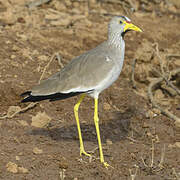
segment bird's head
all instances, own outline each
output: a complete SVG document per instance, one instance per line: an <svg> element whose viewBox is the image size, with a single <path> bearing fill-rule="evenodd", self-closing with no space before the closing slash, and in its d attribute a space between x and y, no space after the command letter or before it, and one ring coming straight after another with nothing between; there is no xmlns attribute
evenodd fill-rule
<svg viewBox="0 0 180 180"><path fill-rule="evenodd" d="M124 36L126 32L133 30L133 31L137 31L142 32L142 30L138 27L131 23L131 20L125 16L116 16L112 18L109 24L109 32L115 34L113 33L118 34L122 34L120 35Z"/></svg>

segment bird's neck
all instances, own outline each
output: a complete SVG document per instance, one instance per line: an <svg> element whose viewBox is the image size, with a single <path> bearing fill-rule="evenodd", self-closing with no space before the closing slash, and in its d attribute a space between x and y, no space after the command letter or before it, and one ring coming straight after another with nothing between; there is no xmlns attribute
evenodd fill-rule
<svg viewBox="0 0 180 180"><path fill-rule="evenodd" d="M109 45L112 45L118 48L122 48L123 45L124 47L124 41L122 35L119 33L110 33L108 37L108 40L107 41Z"/></svg>

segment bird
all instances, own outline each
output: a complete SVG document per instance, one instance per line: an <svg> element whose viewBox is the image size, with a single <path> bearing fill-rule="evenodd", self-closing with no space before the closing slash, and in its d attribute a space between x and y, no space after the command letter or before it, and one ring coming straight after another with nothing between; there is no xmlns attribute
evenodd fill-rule
<svg viewBox="0 0 180 180"><path fill-rule="evenodd" d="M69 64L64 67L58 72L53 75L51 75L48 79L44 80L30 90L25 92L20 95L25 98L21 101L22 103L29 102L36 102L44 100L54 101L69 98L75 96L80 95L80 99L78 101L74 106L74 113L76 121L79 138L80 148L80 156L84 155L89 157L92 155L85 151L84 145L82 137L78 113L79 107L85 96L88 95L94 99L94 122L96 130L100 158L100 162L106 167L110 166L104 159L102 147L99 127L98 108L98 98L100 93L111 85L115 81L117 80L121 72L124 63L125 45L124 37L127 32L132 30L142 32L140 28L134 25L128 17L124 16L115 16L111 18L108 24L108 34L107 39L96 47L78 56L71 60Z"/></svg>

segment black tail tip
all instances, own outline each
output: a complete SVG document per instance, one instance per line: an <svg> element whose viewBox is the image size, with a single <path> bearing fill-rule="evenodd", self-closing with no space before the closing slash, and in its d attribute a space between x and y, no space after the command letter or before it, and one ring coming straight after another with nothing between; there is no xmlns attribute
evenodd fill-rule
<svg viewBox="0 0 180 180"><path fill-rule="evenodd" d="M27 91L25 92L20 95L21 97L28 96L31 94L31 91Z"/></svg>
<svg viewBox="0 0 180 180"><path fill-rule="evenodd" d="M32 98L31 97L33 96L29 96L27 97L21 101L21 103L32 102L33 102Z"/></svg>
<svg viewBox="0 0 180 180"><path fill-rule="evenodd" d="M30 96L31 98L31 91L27 91L23 93L19 96L23 97L26 96L21 102L21 103L30 102L31 100Z"/></svg>

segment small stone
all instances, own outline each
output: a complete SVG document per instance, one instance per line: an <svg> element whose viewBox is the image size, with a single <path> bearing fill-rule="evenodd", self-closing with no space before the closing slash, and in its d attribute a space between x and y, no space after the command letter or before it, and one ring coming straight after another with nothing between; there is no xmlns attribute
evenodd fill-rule
<svg viewBox="0 0 180 180"><path fill-rule="evenodd" d="M154 113L150 110L146 113L146 118L153 118L154 117Z"/></svg>
<svg viewBox="0 0 180 180"><path fill-rule="evenodd" d="M173 148L173 146L174 145L170 144L169 143L168 148Z"/></svg>
<svg viewBox="0 0 180 180"><path fill-rule="evenodd" d="M171 3L179 9L180 7L180 1L178 0L169 0L170 2Z"/></svg>
<svg viewBox="0 0 180 180"><path fill-rule="evenodd" d="M155 91L154 98L156 99L160 99L164 98L164 94L163 94L162 90L159 89Z"/></svg>
<svg viewBox="0 0 180 180"><path fill-rule="evenodd" d="M38 112L37 115L32 117L32 121L31 126L33 126L39 128L43 128L47 127L47 126L50 122L51 121L51 117L49 117L45 112L41 113L43 112Z"/></svg>
<svg viewBox="0 0 180 180"><path fill-rule="evenodd" d="M50 20L56 20L60 18L60 15L58 14L46 14L45 17L45 19Z"/></svg>
<svg viewBox="0 0 180 180"><path fill-rule="evenodd" d="M68 162L64 160L61 160L59 163L59 168L62 169L67 169L68 167Z"/></svg>
<svg viewBox="0 0 180 180"><path fill-rule="evenodd" d="M144 17L145 15L145 13L139 12L135 12L134 15L135 16L139 18L140 17Z"/></svg>
<svg viewBox="0 0 180 180"><path fill-rule="evenodd" d="M0 18L2 22L8 25L13 25L16 21L16 17L14 11L13 13L13 9L14 8L10 7L7 9L8 10L2 13L1 14Z"/></svg>
<svg viewBox="0 0 180 180"><path fill-rule="evenodd" d="M34 55L38 55L39 54L38 49L37 51L36 49L32 51L33 56Z"/></svg>
<svg viewBox="0 0 180 180"><path fill-rule="evenodd" d="M75 21L80 20L86 18L84 17L86 16L82 15L76 14L78 15L74 15L71 19L73 21ZM83 20L83 22L84 22L84 21Z"/></svg>
<svg viewBox="0 0 180 180"><path fill-rule="evenodd" d="M146 112L145 115L146 118L150 118L149 112Z"/></svg>
<svg viewBox="0 0 180 180"><path fill-rule="evenodd" d="M173 61L176 66L180 66L180 60L178 59Z"/></svg>
<svg viewBox="0 0 180 180"><path fill-rule="evenodd" d="M29 58L30 58L30 55L31 53L29 49L21 49L21 52L24 57ZM26 64L26 61L25 62ZM28 61L27 62L28 64Z"/></svg>
<svg viewBox="0 0 180 180"><path fill-rule="evenodd" d="M67 26L71 23L71 19L62 19L60 20L55 21L57 20L55 20L50 22L52 24L50 25L57 26Z"/></svg>
<svg viewBox="0 0 180 180"><path fill-rule="evenodd" d="M18 168L17 164L16 164L12 162L8 162L6 166L7 170L8 171L12 173L17 173L18 172Z"/></svg>
<svg viewBox="0 0 180 180"><path fill-rule="evenodd" d="M105 102L104 101L103 106L104 110L110 110L111 108L110 104Z"/></svg>
<svg viewBox="0 0 180 180"><path fill-rule="evenodd" d="M153 110L154 114L158 115L162 113L161 112L159 109L155 108L153 108Z"/></svg>
<svg viewBox="0 0 180 180"><path fill-rule="evenodd" d="M42 154L43 150L36 147L34 148L33 149L33 153L36 154Z"/></svg>
<svg viewBox="0 0 180 180"><path fill-rule="evenodd" d="M72 13L77 15L81 14L81 13L80 9L74 8L72 9Z"/></svg>
<svg viewBox="0 0 180 180"><path fill-rule="evenodd" d="M173 145L176 145L174 146L180 148L180 142L177 142Z"/></svg>
<svg viewBox="0 0 180 180"><path fill-rule="evenodd" d="M19 152L19 155L22 156L23 154L23 152Z"/></svg>
<svg viewBox="0 0 180 180"><path fill-rule="evenodd" d="M11 59L15 59L17 57L15 55L11 55Z"/></svg>
<svg viewBox="0 0 180 180"><path fill-rule="evenodd" d="M106 142L107 145L112 145L113 144L111 140L109 139L107 139Z"/></svg>
<svg viewBox="0 0 180 180"><path fill-rule="evenodd" d="M15 157L18 162L20 159L20 158L21 157L17 156Z"/></svg>
<svg viewBox="0 0 180 180"><path fill-rule="evenodd" d="M22 17L18 17L17 20L17 22L22 23L26 23L25 19Z"/></svg>
<svg viewBox="0 0 180 180"><path fill-rule="evenodd" d="M92 22L87 19L84 19L83 21L86 26L88 27L92 27Z"/></svg>
<svg viewBox="0 0 180 180"><path fill-rule="evenodd" d="M107 11L104 9L100 8L99 11L100 14L107 14Z"/></svg>
<svg viewBox="0 0 180 180"><path fill-rule="evenodd" d="M74 8L78 8L80 6L79 2L73 2L73 4Z"/></svg>
<svg viewBox="0 0 180 180"><path fill-rule="evenodd" d="M24 34L21 34L17 33L17 35L16 33L17 37L21 38L23 41L27 41L28 40L28 36Z"/></svg>
<svg viewBox="0 0 180 180"><path fill-rule="evenodd" d="M11 44L11 41L8 40L4 43L8 44Z"/></svg>
<svg viewBox="0 0 180 180"><path fill-rule="evenodd" d="M177 148L175 147L180 148L180 142L177 142L173 144L169 144L168 147L171 148Z"/></svg>
<svg viewBox="0 0 180 180"><path fill-rule="evenodd" d="M66 6L71 6L72 4L73 3L69 0L66 0L65 3Z"/></svg>
<svg viewBox="0 0 180 180"><path fill-rule="evenodd" d="M61 12L64 11L68 10L67 9L63 2L59 1L55 1L54 5L55 9L56 9Z"/></svg>
<svg viewBox="0 0 180 180"><path fill-rule="evenodd" d="M17 51L20 49L15 45L13 45L12 50L16 52Z"/></svg>
<svg viewBox="0 0 180 180"><path fill-rule="evenodd" d="M178 128L180 128L180 122L179 121L175 121L175 126Z"/></svg>
<svg viewBox="0 0 180 180"><path fill-rule="evenodd" d="M174 13L178 12L177 11L176 7L172 5L168 7L168 10Z"/></svg>
<svg viewBox="0 0 180 180"><path fill-rule="evenodd" d="M21 173L26 174L24 173L28 173L28 169L27 169L23 167L18 167L18 171Z"/></svg>
<svg viewBox="0 0 180 180"><path fill-rule="evenodd" d="M152 132L148 132L146 133L148 137L153 137L151 133Z"/></svg>
<svg viewBox="0 0 180 180"><path fill-rule="evenodd" d="M145 128L149 128L149 124L146 122L144 122L142 127Z"/></svg>
<svg viewBox="0 0 180 180"><path fill-rule="evenodd" d="M96 0L91 0L90 3L93 4L97 5L97 4Z"/></svg>
<svg viewBox="0 0 180 180"><path fill-rule="evenodd" d="M28 126L29 125L26 121L22 120L18 120L19 124L23 126Z"/></svg>
<svg viewBox="0 0 180 180"><path fill-rule="evenodd" d="M41 61L47 61L48 60L48 56L42 55L37 58Z"/></svg>

